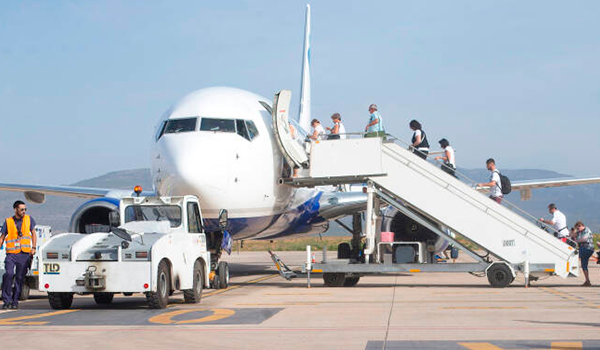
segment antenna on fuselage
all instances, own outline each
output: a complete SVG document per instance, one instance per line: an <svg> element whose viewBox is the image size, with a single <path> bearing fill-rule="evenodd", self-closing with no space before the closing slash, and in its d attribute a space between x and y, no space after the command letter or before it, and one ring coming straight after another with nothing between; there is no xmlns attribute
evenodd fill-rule
<svg viewBox="0 0 600 350"><path fill-rule="evenodd" d="M301 90L298 122L301 128L307 131L309 130L311 117L311 95L310 72L310 63L311 59L310 56L311 52L310 45L310 5L307 3L306 13L304 39L303 56L301 84Z"/></svg>

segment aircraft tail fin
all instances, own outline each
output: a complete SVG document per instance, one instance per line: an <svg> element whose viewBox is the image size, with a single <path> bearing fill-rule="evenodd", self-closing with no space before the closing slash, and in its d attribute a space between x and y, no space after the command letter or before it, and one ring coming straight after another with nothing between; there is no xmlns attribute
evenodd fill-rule
<svg viewBox="0 0 600 350"><path fill-rule="evenodd" d="M301 85L300 106L298 122L303 129L308 131L310 126L311 114L311 95L310 72L311 51L310 46L310 5L307 4L305 24L303 55L302 70Z"/></svg>

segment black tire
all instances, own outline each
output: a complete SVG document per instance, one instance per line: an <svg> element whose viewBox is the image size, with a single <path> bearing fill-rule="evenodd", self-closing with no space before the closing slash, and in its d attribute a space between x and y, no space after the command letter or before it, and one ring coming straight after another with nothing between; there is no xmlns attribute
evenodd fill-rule
<svg viewBox="0 0 600 350"><path fill-rule="evenodd" d="M228 263L223 261L220 261L217 268L217 273L219 281L219 289L225 289L228 287L229 281L229 270Z"/></svg>
<svg viewBox="0 0 600 350"><path fill-rule="evenodd" d="M351 247L349 243L341 243L338 245L337 252L337 258L340 259L350 259L351 257L352 251Z"/></svg>
<svg viewBox="0 0 600 350"><path fill-rule="evenodd" d="M158 267L157 276L157 288L156 292L145 292L146 296L147 302L150 308L155 309L163 309L167 307L169 300L169 295L171 290L170 281L170 274L167 262L163 260L159 263Z"/></svg>
<svg viewBox="0 0 600 350"><path fill-rule="evenodd" d="M514 278L510 269L507 265L501 263L499 264L493 264L487 271L487 277L489 282L492 287L497 288L503 288L509 286L513 282Z"/></svg>
<svg viewBox="0 0 600 350"><path fill-rule="evenodd" d="M114 293L108 293L103 292L99 293L94 293L93 297L97 305L106 305L110 304L113 300L114 296Z"/></svg>
<svg viewBox="0 0 600 350"><path fill-rule="evenodd" d="M28 299L30 294L30 286L25 282L24 282L21 288L21 291L18 300L20 301L24 301Z"/></svg>
<svg viewBox="0 0 600 350"><path fill-rule="evenodd" d="M331 287L343 287L346 279L344 273L324 273L323 275L323 279L326 286Z"/></svg>
<svg viewBox="0 0 600 350"><path fill-rule="evenodd" d="M204 271L202 263L198 260L194 263L193 276L193 284L192 289L186 290L183 291L185 303L200 303L203 289L204 285Z"/></svg>
<svg viewBox="0 0 600 350"><path fill-rule="evenodd" d="M68 309L71 307L73 300L73 293L56 293L48 292L48 298L50 306L54 309Z"/></svg>
<svg viewBox="0 0 600 350"><path fill-rule="evenodd" d="M359 282L360 278L361 277L358 276L354 277L346 277L343 286L346 287L354 287Z"/></svg>

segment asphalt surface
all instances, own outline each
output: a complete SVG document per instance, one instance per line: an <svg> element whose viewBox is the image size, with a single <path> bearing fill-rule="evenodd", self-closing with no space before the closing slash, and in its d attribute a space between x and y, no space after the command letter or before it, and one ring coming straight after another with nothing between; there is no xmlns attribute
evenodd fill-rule
<svg viewBox="0 0 600 350"><path fill-rule="evenodd" d="M509 288L491 289L486 279L463 273L452 274L442 273L370 276L362 277L358 285L352 288L329 288L324 286L320 276L313 276L311 288L307 288L305 277L288 282L277 275L266 252L234 253L226 259L230 262L232 276L230 288L222 290L205 290L201 304L184 304L181 293L174 293L166 310L148 310L143 295L117 296L109 306L98 306L90 296L76 296L71 310L52 310L44 294L36 293L16 311L0 311L0 343L3 348L22 347L24 336L29 344L42 346L46 349L96 349L100 347L113 349L150 348L182 348L261 349L268 347L283 349L457 349L483 350L522 349L600 349L600 287L580 287L583 278L562 279L557 276L535 282L531 288L524 288L523 277L518 277ZM289 265L300 265L306 254L302 252L280 253L281 258ZM594 264L590 269L592 281L600 285L600 269Z"/></svg>

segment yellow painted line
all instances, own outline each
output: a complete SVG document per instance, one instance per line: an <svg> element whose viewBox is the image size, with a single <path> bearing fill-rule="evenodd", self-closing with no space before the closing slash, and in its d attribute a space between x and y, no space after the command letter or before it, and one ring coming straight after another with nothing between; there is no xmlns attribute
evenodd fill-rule
<svg viewBox="0 0 600 350"><path fill-rule="evenodd" d="M592 308L599 309L600 309L600 305L595 304L579 298L573 296L567 293L559 291L553 288L547 287L539 287L543 290L551 293L558 296L567 298L568 299L574 301Z"/></svg>
<svg viewBox="0 0 600 350"><path fill-rule="evenodd" d="M230 317L235 314L235 310L225 309L210 309L213 313L211 315L195 319L190 320L186 320L176 321L171 318L188 313L204 311L208 311L209 309L182 309L184 310L177 310L161 314L153 317L149 319L149 322L157 324L185 324L202 323L214 321Z"/></svg>
<svg viewBox="0 0 600 350"><path fill-rule="evenodd" d="M583 345L582 342L552 342L551 345L551 349L554 350L579 350L583 349Z"/></svg>
<svg viewBox="0 0 600 350"><path fill-rule="evenodd" d="M555 272L555 269L551 268L547 269L545 269L545 272Z"/></svg>
<svg viewBox="0 0 600 350"><path fill-rule="evenodd" d="M321 273L324 271L321 269L315 269L310 272L314 273Z"/></svg>
<svg viewBox="0 0 600 350"><path fill-rule="evenodd" d="M469 310L473 309L488 310L495 310L499 309L503 310L508 309L528 309L528 307L522 306L457 306L455 307L440 307L440 309L461 310L459 309Z"/></svg>
<svg viewBox="0 0 600 350"><path fill-rule="evenodd" d="M412 273L420 272L422 270L418 269L410 269L409 272Z"/></svg>
<svg viewBox="0 0 600 350"><path fill-rule="evenodd" d="M23 322L22 321L42 318L60 315L80 311L77 309L72 310L63 310L52 312L39 314L35 315L23 316L11 318L0 319L0 325L41 325L49 323L45 321Z"/></svg>

